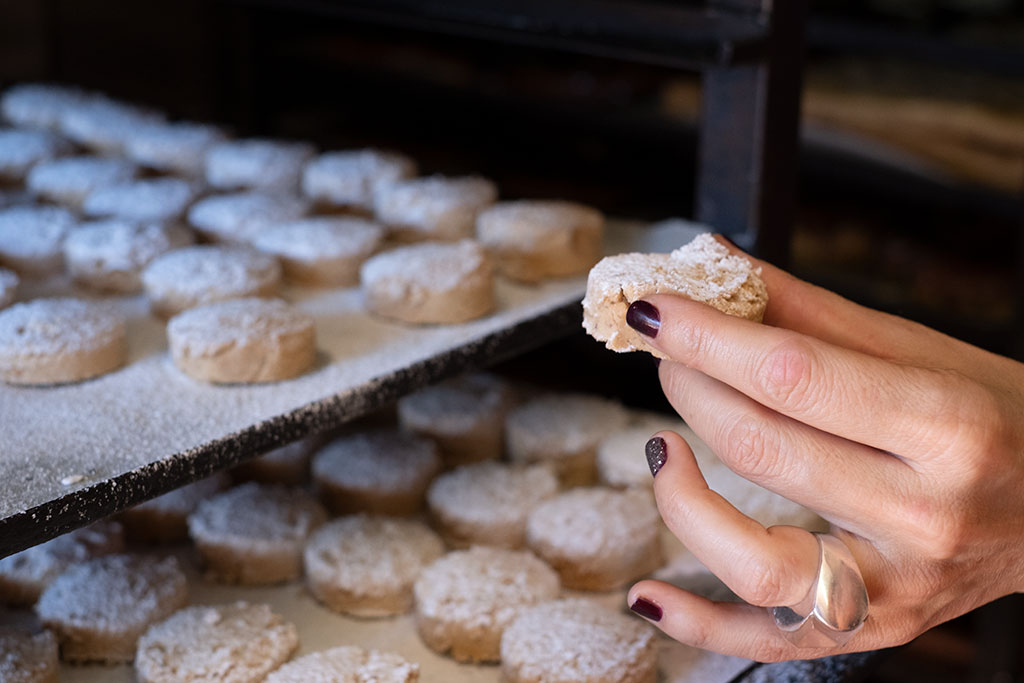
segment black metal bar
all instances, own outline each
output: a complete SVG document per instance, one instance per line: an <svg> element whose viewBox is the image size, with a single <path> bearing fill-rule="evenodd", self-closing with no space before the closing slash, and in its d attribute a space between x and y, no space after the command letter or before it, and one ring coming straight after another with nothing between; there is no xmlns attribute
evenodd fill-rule
<svg viewBox="0 0 1024 683"><path fill-rule="evenodd" d="M776 4L771 13L767 59L763 63L711 67L703 73L703 105L698 156L697 219L736 237L758 255L784 267L788 261L790 237L796 212L798 147L803 51L803 25L807 11L807 0L792 0Z"/></svg>

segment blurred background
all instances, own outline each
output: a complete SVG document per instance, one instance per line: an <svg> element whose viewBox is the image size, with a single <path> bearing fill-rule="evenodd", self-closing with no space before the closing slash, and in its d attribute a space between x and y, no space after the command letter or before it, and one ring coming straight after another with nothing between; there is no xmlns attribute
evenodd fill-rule
<svg viewBox="0 0 1024 683"><path fill-rule="evenodd" d="M700 75L677 68L561 49L557 43L508 42L483 33L430 32L421 26L361 21L325 0L0 0L0 88L24 80L75 84L162 108L175 117L226 123L239 134L310 139L325 148L372 146L397 148L415 157L426 172L479 173L497 180L505 197L563 197L592 203L612 215L652 220L693 216L702 92ZM774 253L784 253L793 272L865 304L913 318L995 351L1024 359L1024 3L1007 0L821 0L812 3L806 27L806 59L790 68L803 76L798 208L792 232ZM1024 671L1024 610L1017 595L933 631L884 659L869 681L1011 681ZM570 339L511 362L510 370L581 388L579 371L558 361L571 352L584 360L601 351L580 339ZM630 382L642 359L619 363L620 382L630 404L658 403L650 381Z"/></svg>

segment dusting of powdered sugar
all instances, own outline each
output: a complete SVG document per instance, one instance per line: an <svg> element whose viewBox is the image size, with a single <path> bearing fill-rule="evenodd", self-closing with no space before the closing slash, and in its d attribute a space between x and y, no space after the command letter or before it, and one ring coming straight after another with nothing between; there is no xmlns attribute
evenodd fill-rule
<svg viewBox="0 0 1024 683"><path fill-rule="evenodd" d="M650 495L645 492L629 490L623 491L595 487L573 489L539 504L530 515L527 524L527 537L530 545L539 544L556 549L557 554L572 558L584 558L596 556L614 557L622 555L627 549L646 545L656 537L659 520L658 511Z"/></svg>
<svg viewBox="0 0 1024 683"><path fill-rule="evenodd" d="M471 239L453 243L424 243L395 248L372 257L362 264L361 279L365 287L375 288L390 286L399 288L398 297L409 285L435 293L442 293L455 289L463 283L467 276L488 264L488 257L480 245Z"/></svg>
<svg viewBox="0 0 1024 683"><path fill-rule="evenodd" d="M472 373L462 375L428 387L403 397L398 403L399 420L407 428L438 434L459 435L488 420L498 418L510 401L508 387L502 378L486 373Z"/></svg>
<svg viewBox="0 0 1024 683"><path fill-rule="evenodd" d="M0 681L7 683L35 683L59 680L58 645L57 640L53 633L45 630L38 633L29 633L10 630L0 630Z"/></svg>
<svg viewBox="0 0 1024 683"><path fill-rule="evenodd" d="M459 467L438 477L429 488L427 498L430 509L440 514L442 519L464 520L475 524L520 523L523 527L530 512L542 502L554 496L558 490L558 479L548 467L541 465L522 467L497 462L483 462Z"/></svg>
<svg viewBox="0 0 1024 683"><path fill-rule="evenodd" d="M0 98L0 114L12 124L34 128L55 129L59 124L62 115L71 108L79 105L95 95L76 88L61 85L37 83L18 84L6 90Z"/></svg>
<svg viewBox="0 0 1024 683"><path fill-rule="evenodd" d="M279 256L307 262L326 259L367 256L377 248L384 236L384 229L372 221L354 217L334 217L320 216L269 226L254 237L252 245L263 251Z"/></svg>
<svg viewBox="0 0 1024 683"><path fill-rule="evenodd" d="M440 469L441 464L436 445L428 439L389 429L380 429L343 436L323 447L313 458L312 469L315 478L345 487L386 492L398 490L405 490L430 477Z"/></svg>
<svg viewBox="0 0 1024 683"><path fill-rule="evenodd" d="M125 153L128 157L141 165L161 171L179 173L192 177L199 176L203 174L206 152L212 147L228 138L222 129L214 125L189 122L148 124L131 131L125 145Z"/></svg>
<svg viewBox="0 0 1024 683"><path fill-rule="evenodd" d="M369 149L337 151L326 153L307 163L302 173L302 190L304 195L318 201L339 205L371 207L375 189L385 184L412 177L416 174L417 168L414 161L400 154Z"/></svg>
<svg viewBox="0 0 1024 683"><path fill-rule="evenodd" d="M87 147L110 153L120 152L134 130L140 127L162 122L165 117L160 112L96 95L75 103L65 109L60 116L59 129L70 139Z"/></svg>
<svg viewBox="0 0 1024 683"><path fill-rule="evenodd" d="M342 646L310 654L288 663L268 676L265 683L382 683L413 683L419 680L420 668L418 664L409 662L395 653L370 650L356 646Z"/></svg>
<svg viewBox="0 0 1024 683"><path fill-rule="evenodd" d="M91 156L78 156L57 159L40 163L34 166L26 178L26 187L33 193L60 202L81 203L89 193L97 188L130 180L135 176L138 170L134 164L125 160Z"/></svg>
<svg viewBox="0 0 1024 683"><path fill-rule="evenodd" d="M157 178L115 184L99 188L91 192L84 200L83 210L86 215L97 217L108 216L140 221L158 221L180 218L198 193L198 188L193 184L179 178Z"/></svg>
<svg viewBox="0 0 1024 683"><path fill-rule="evenodd" d="M301 489L249 482L201 501L188 520L190 536L206 543L250 543L254 545L301 542L326 519L326 514L316 500Z"/></svg>
<svg viewBox="0 0 1024 683"><path fill-rule="evenodd" d="M157 257L142 271L142 281L150 297L159 298L169 295L186 298L200 302L212 302L220 299L254 294L273 286L280 280L281 274L280 266L274 257L251 249L206 245L198 245L174 250Z"/></svg>
<svg viewBox="0 0 1024 683"><path fill-rule="evenodd" d="M42 262L60 258L63 240L76 222L74 215L63 208L39 206L37 207L16 207L0 210L0 264L5 263L24 266L36 261Z"/></svg>
<svg viewBox="0 0 1024 683"><path fill-rule="evenodd" d="M109 345L125 336L125 320L111 305L68 298L49 299L38 299L14 305L0 313L0 364L16 356L50 356L58 354L71 354Z"/></svg>
<svg viewBox="0 0 1024 683"><path fill-rule="evenodd" d="M298 219L308 213L309 205L307 201L291 194L248 191L209 196L195 203L189 211L188 220L197 229L213 239L229 242L251 242L269 227Z"/></svg>
<svg viewBox="0 0 1024 683"><path fill-rule="evenodd" d="M72 148L68 142L56 134L42 130L2 129L0 133L0 178L22 179L33 165L56 157L69 152Z"/></svg>
<svg viewBox="0 0 1024 683"><path fill-rule="evenodd" d="M155 258L171 250L191 244L194 238L190 230L182 226L155 222L140 222L119 218L113 218L83 223L66 237L63 244L65 259L72 276L79 279L84 283L106 285L112 279L116 280L121 290L131 292L141 290L140 271Z"/></svg>
<svg viewBox="0 0 1024 683"><path fill-rule="evenodd" d="M561 393L537 397L510 412L506 420L506 438L511 458L518 460L533 460L539 457L546 458L572 455L595 446L604 436L624 426L628 420L628 411L618 402L597 396L568 393Z"/></svg>
<svg viewBox="0 0 1024 683"><path fill-rule="evenodd" d="M286 190L297 191L302 166L315 154L315 148L309 143L267 139L253 138L249 139L222 142L210 148L206 156L206 178L211 186L221 189L249 188L281 191Z"/></svg>
<svg viewBox="0 0 1024 683"><path fill-rule="evenodd" d="M315 326L314 317L278 299L245 298L212 303L184 311L170 320L168 324L168 335L174 344L188 350L187 355L213 354L219 349L236 346L241 347L263 340L269 343L278 338L309 333Z"/></svg>
<svg viewBox="0 0 1024 683"><path fill-rule="evenodd" d="M499 203L482 211L477 220L477 237L485 246L505 248L512 247L523 250L531 250L567 247L578 230L587 233L600 233L604 224L604 216L596 209L574 202L555 200L519 200Z"/></svg>
<svg viewBox="0 0 1024 683"><path fill-rule="evenodd" d="M504 665L517 673L520 680L556 681L640 681L648 678L634 678L641 666L654 670L657 644L654 629L638 619L624 615L589 600L577 598L544 603L525 610L506 630L502 640L501 654Z"/></svg>

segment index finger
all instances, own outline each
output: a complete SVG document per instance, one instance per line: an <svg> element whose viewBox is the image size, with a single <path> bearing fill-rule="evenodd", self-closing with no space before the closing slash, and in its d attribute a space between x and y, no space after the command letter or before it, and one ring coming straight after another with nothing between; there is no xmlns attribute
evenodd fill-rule
<svg viewBox="0 0 1024 683"><path fill-rule="evenodd" d="M760 404L826 432L913 459L934 453L935 444L949 444L964 423L952 398L962 398L962 384L951 373L895 363L829 343L807 335L722 314L709 306L671 295L653 295L629 307L635 323L638 312L652 318L636 329L650 335L647 341L669 357L735 388Z"/></svg>

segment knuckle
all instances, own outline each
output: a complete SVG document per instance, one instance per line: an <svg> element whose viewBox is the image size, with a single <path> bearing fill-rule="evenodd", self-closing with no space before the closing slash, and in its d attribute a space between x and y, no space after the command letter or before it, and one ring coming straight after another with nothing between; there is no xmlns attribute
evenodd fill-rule
<svg viewBox="0 0 1024 683"><path fill-rule="evenodd" d="M958 514L952 511L960 506L947 502L940 503L933 499L919 497L904 504L901 514L908 528L908 534L923 555L930 560L941 562L956 558L968 545L970 541L968 526Z"/></svg>
<svg viewBox="0 0 1024 683"><path fill-rule="evenodd" d="M713 351L715 337L706 326L697 321L687 321L686 323L677 325L673 329L676 345L680 350L679 354L681 357L675 359L683 362L687 366L699 369L704 366L706 358L710 356Z"/></svg>
<svg viewBox="0 0 1024 683"><path fill-rule="evenodd" d="M814 351L806 341L801 339L790 339L781 343L764 356L756 370L755 379L759 382L761 391L777 406L785 410L801 411L818 401L816 382L816 360Z"/></svg>
<svg viewBox="0 0 1024 683"><path fill-rule="evenodd" d="M744 414L733 421L726 429L722 439L724 447L722 454L734 471L748 479L761 479L770 478L778 474L778 449L775 436L762 420L758 420L752 415Z"/></svg>
<svg viewBox="0 0 1024 683"><path fill-rule="evenodd" d="M707 621L696 619L692 619L687 623L686 643L698 649L711 649L715 643L712 626Z"/></svg>

